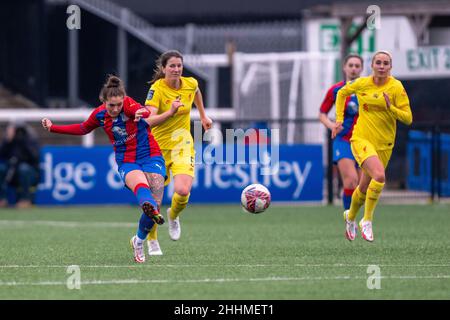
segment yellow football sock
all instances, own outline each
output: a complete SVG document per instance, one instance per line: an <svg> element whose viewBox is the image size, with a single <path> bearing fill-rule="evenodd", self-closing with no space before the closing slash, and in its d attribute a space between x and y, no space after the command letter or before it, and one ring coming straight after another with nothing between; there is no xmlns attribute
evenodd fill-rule
<svg viewBox="0 0 450 320"><path fill-rule="evenodd" d="M157 233L158 225L155 223L152 228L148 235L147 239L150 240L157 240Z"/></svg>
<svg viewBox="0 0 450 320"><path fill-rule="evenodd" d="M359 211L359 210L365 202L366 198L366 194L362 193L359 188L359 186L357 186L352 195L351 201L351 205L349 210L348 219L354 221Z"/></svg>
<svg viewBox="0 0 450 320"><path fill-rule="evenodd" d="M182 196L178 194L175 192L173 195L172 200L170 214L171 219L175 219L178 217L182 210L186 208L189 199L190 193L186 196Z"/></svg>
<svg viewBox="0 0 450 320"><path fill-rule="evenodd" d="M368 187L367 195L365 203L365 205L364 220L368 221L372 221L373 217L373 213L378 202L381 193L384 187L385 183L381 183L376 181L372 179Z"/></svg>

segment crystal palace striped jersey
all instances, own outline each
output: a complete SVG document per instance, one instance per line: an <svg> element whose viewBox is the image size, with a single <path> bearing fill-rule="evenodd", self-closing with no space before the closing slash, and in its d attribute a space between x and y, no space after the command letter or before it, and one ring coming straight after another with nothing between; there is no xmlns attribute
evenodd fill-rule
<svg viewBox="0 0 450 320"><path fill-rule="evenodd" d="M346 98L345 105L344 113L343 130L336 136L346 141L349 141L352 135L353 129L356 122L358 118L359 107L358 106L358 100L356 95L352 95ZM331 109L336 101L337 93L346 83L342 81L331 86L326 95L324 99L320 108L320 112L323 113L328 114Z"/></svg>
<svg viewBox="0 0 450 320"><path fill-rule="evenodd" d="M135 122L134 117L135 112L143 107L131 98L127 96L124 98L122 110L116 118L112 118L108 113L106 109L106 105L102 104L93 111L87 120L80 124L68 125L51 125L50 132L78 135L84 135L99 127L103 128L114 148L117 163L132 163L139 159L161 155L160 149L146 121L142 120Z"/></svg>

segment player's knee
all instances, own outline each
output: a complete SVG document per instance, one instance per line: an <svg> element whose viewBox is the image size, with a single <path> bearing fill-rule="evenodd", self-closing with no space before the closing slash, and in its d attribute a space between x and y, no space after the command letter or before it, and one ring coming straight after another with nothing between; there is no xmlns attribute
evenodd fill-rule
<svg viewBox="0 0 450 320"><path fill-rule="evenodd" d="M352 190L356 189L357 184L358 186L358 182L356 179L355 181L351 180L352 181L347 182L346 186L345 184L344 187L345 189L349 189Z"/></svg>
<svg viewBox="0 0 450 320"><path fill-rule="evenodd" d="M372 177L372 179L380 183L385 183L385 174L384 170L379 170L375 171Z"/></svg>
<svg viewBox="0 0 450 320"><path fill-rule="evenodd" d="M354 179L349 178L346 182L345 184L344 182L344 187L347 189L355 189L358 185L358 179L356 178L352 178Z"/></svg>
<svg viewBox="0 0 450 320"><path fill-rule="evenodd" d="M175 192L179 195L184 197L189 195L190 193L190 188L186 186L181 186L177 188L175 188Z"/></svg>

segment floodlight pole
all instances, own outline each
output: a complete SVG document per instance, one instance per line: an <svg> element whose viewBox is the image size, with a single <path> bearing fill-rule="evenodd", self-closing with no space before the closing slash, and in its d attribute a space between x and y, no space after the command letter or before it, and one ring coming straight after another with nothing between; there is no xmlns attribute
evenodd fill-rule
<svg viewBox="0 0 450 320"><path fill-rule="evenodd" d="M76 29L69 29L68 32L68 79L68 101L69 107L78 107L78 98L79 86L78 82L79 78L78 70L79 65L78 30Z"/></svg>
<svg viewBox="0 0 450 320"><path fill-rule="evenodd" d="M367 15L364 20L364 21L351 36L349 33L353 21L353 17L340 17L341 35L341 49L340 47L341 60L343 60L345 56L349 53L350 46L360 35L367 27L367 21L370 15ZM343 79L345 79L345 74L343 74Z"/></svg>
<svg viewBox="0 0 450 320"><path fill-rule="evenodd" d="M127 38L127 34L123 26L127 23L129 13L128 9L122 7L121 12L121 18L119 26L118 24L117 39L117 50L118 54L117 58L118 72L120 77L125 84L127 84L128 72L128 61Z"/></svg>

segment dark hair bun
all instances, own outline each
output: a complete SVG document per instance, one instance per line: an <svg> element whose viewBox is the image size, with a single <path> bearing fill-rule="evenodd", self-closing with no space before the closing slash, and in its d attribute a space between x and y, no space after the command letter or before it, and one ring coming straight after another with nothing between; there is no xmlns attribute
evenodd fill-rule
<svg viewBox="0 0 450 320"><path fill-rule="evenodd" d="M126 93L123 82L119 77L112 75L108 75L108 77L100 92L99 97L100 101L103 102L107 101L109 97L118 96L126 97Z"/></svg>
<svg viewBox="0 0 450 320"><path fill-rule="evenodd" d="M110 75L107 81L106 86L107 88L111 88L118 87L121 85L121 79L115 76Z"/></svg>

